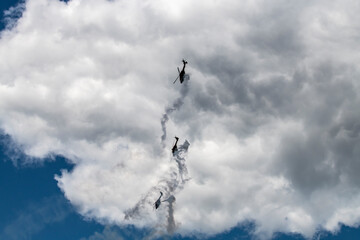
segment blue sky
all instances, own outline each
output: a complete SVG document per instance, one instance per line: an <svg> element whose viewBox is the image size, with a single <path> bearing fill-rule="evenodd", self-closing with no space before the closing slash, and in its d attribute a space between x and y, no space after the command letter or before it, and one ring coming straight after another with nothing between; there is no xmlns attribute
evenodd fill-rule
<svg viewBox="0 0 360 240"><path fill-rule="evenodd" d="M350 4L325 5L319 0L293 5L274 0L274 6L263 3L246 3L245 9L230 0L231 7L200 1L198 5L186 1L175 4L159 1L145 4L140 0L130 4L111 6L109 2L99 0L74 2L67 7L56 0L42 1L30 0L26 18L3 35L0 45L2 55L0 91L5 97L0 105L0 184L0 239L27 239L42 240L53 239L100 240L153 238L158 239L256 239L298 240L310 238L327 240L359 238L358 195L359 116L353 109L357 102L357 59L351 52L356 48L357 25L346 16L356 16ZM164 226L170 227L171 205L165 202L157 213L148 209L160 190L168 196L176 195L175 215L176 229L184 233L164 234ZM190 76L189 85L164 84L163 79L173 79L182 56L187 56ZM169 159L174 134L190 141L189 153ZM20 1L0 1L1 13L16 5ZM124 219L124 212L132 212L129 225ZM5 17L2 13L1 30L5 33Z"/></svg>

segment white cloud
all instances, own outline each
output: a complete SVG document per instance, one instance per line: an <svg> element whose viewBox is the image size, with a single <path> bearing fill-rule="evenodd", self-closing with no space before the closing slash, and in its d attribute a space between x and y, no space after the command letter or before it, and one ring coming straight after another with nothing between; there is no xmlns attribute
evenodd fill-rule
<svg viewBox="0 0 360 240"><path fill-rule="evenodd" d="M127 224L123 214L166 175L173 163L169 161L172 136L176 135L191 142L186 165L192 179L176 195L175 218L180 233L200 232L217 233L250 219L256 222L258 236L269 237L275 231L296 232L311 237L319 226L335 232L340 222L353 226L359 222L358 188L360 115L355 112L359 104L359 58L357 54L359 30L359 6L351 1L304 1L300 3L280 0L266 1L144 1L73 0L66 3L54 0L28 0L22 16L14 27L1 33L0 48L0 127L24 147L27 154L41 158L49 153L62 154L77 164L72 172L65 172L56 178L65 195L85 215L107 223ZM187 71L191 75L189 92L180 110L172 113L167 126L167 151L162 151L160 118L164 112L180 95L180 85L171 83L176 78L177 67L183 57L189 60ZM155 226L164 219L162 210L150 213L134 224Z"/></svg>

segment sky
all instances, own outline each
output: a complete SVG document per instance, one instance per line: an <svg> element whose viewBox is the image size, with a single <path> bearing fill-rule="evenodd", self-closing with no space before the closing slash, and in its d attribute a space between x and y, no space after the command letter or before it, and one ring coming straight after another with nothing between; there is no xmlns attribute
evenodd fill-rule
<svg viewBox="0 0 360 240"><path fill-rule="evenodd" d="M82 240L143 239L353 239L360 236L360 177L360 113L357 109L360 102L359 28L360 4L355 1L294 0L224 0L175 1L163 0L69 0L37 0L17 1L1 1L0 64L0 188L1 194L0 239L77 239ZM182 59L188 60L186 81L173 83L182 67ZM152 208L161 193L163 201L157 211ZM174 135L179 137L178 150L173 154Z"/></svg>

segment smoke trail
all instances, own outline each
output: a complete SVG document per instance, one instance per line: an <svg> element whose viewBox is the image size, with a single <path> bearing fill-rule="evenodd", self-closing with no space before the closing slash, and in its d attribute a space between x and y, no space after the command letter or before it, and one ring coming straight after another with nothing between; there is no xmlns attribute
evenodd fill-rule
<svg viewBox="0 0 360 240"><path fill-rule="evenodd" d="M174 205L175 199L174 194L182 190L187 180L189 180L188 173L185 162L185 156L188 150L190 144L186 139L183 144L177 148L179 150L175 152L173 158L177 164L173 169L172 167L167 176L166 176L158 182L157 186L152 187L135 205L134 207L125 211L125 220L139 219L143 218L146 214L146 210L149 205L153 205L154 201L158 196L161 190L164 194L165 200L162 202L168 202L167 215L167 222L165 227L168 234L174 233L176 229L176 224L174 216Z"/></svg>
<svg viewBox="0 0 360 240"><path fill-rule="evenodd" d="M164 200L164 202L167 201L169 203L168 206L167 226L167 232L168 234L172 234L174 233L176 229L176 225L174 217L174 207L173 205L176 199L175 198L172 194L168 199Z"/></svg>
<svg viewBox="0 0 360 240"><path fill-rule="evenodd" d="M141 212L145 206L147 204L151 204L150 200L151 194L151 193L155 191L155 188L152 188L149 192L138 201L134 207L125 211L125 215L124 219L127 220L133 219L137 219L142 215Z"/></svg>
<svg viewBox="0 0 360 240"><path fill-rule="evenodd" d="M186 178L188 174L187 168L185 162L186 161L184 156L182 155L186 154L190 145L190 144L186 139L185 142L177 149L179 150L174 153L174 158L176 162L178 165L178 169L182 182L183 183L189 179Z"/></svg>
<svg viewBox="0 0 360 240"><path fill-rule="evenodd" d="M160 191L164 193L164 198L167 199L161 202L167 202L167 212L165 228L168 234L173 234L176 229L176 222L174 216L174 208L175 198L174 194L183 189L185 183L189 180L187 168L185 162L185 156L188 150L190 144L186 139L183 144L178 147L177 151L175 151L172 157L176 163L176 167L171 168L167 176L160 180L157 185L153 187L136 203L134 207L125 211L125 220L134 220L144 218L147 213L147 209L154 204L154 199L157 198ZM167 107L161 119L162 134L161 139L162 148L166 147L165 141L167 136L166 128L166 124L169 119L169 115L173 112L180 109L184 102L184 98L188 95L189 89L188 80L190 79L189 74L185 74L183 83L180 92L180 97L174 101L171 107ZM156 229L150 234L149 239L153 239L157 235L164 233L161 226L162 229Z"/></svg>
<svg viewBox="0 0 360 240"><path fill-rule="evenodd" d="M190 79L189 75L185 74L184 79L180 93L181 94L179 98L175 100L171 107L167 107L161 119L161 125L163 134L161 137L161 143L164 149L166 147L165 142L167 136L166 131L166 124L169 119L169 116L173 111L181 109L179 108L184 104L184 99L188 93L189 89L188 80Z"/></svg>

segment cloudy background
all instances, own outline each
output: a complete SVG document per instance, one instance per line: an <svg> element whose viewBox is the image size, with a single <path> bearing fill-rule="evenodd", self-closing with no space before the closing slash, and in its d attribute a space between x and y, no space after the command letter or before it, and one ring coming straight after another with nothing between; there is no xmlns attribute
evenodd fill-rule
<svg viewBox="0 0 360 240"><path fill-rule="evenodd" d="M125 211L131 208L167 175L174 164L170 151L175 135L191 143L185 161L191 179L176 194L175 212L176 232L186 236L197 234L214 235L250 221L255 223L253 235L267 240L277 232L299 233L310 238L320 230L337 232L342 224L356 228L360 220L360 113L358 109L360 98L359 18L360 5L356 0L323 1L319 0L297 1L274 0L270 1L223 1L113 0L73 0L66 2L55 0L28 0L5 12L6 29L1 32L0 47L0 128L13 139L14 149L20 148L27 156L12 158L14 165L38 164L61 155L75 166L70 170L64 170L54 176L63 194L82 216L102 224L145 227L162 232L167 202L156 213L150 208L137 219L125 220ZM183 105L168 116L166 148L161 145L161 119L166 109L183 96ZM182 94L186 85L173 84L183 57L189 61L186 71L190 76L187 95ZM113 234L108 227L104 234Z"/></svg>

